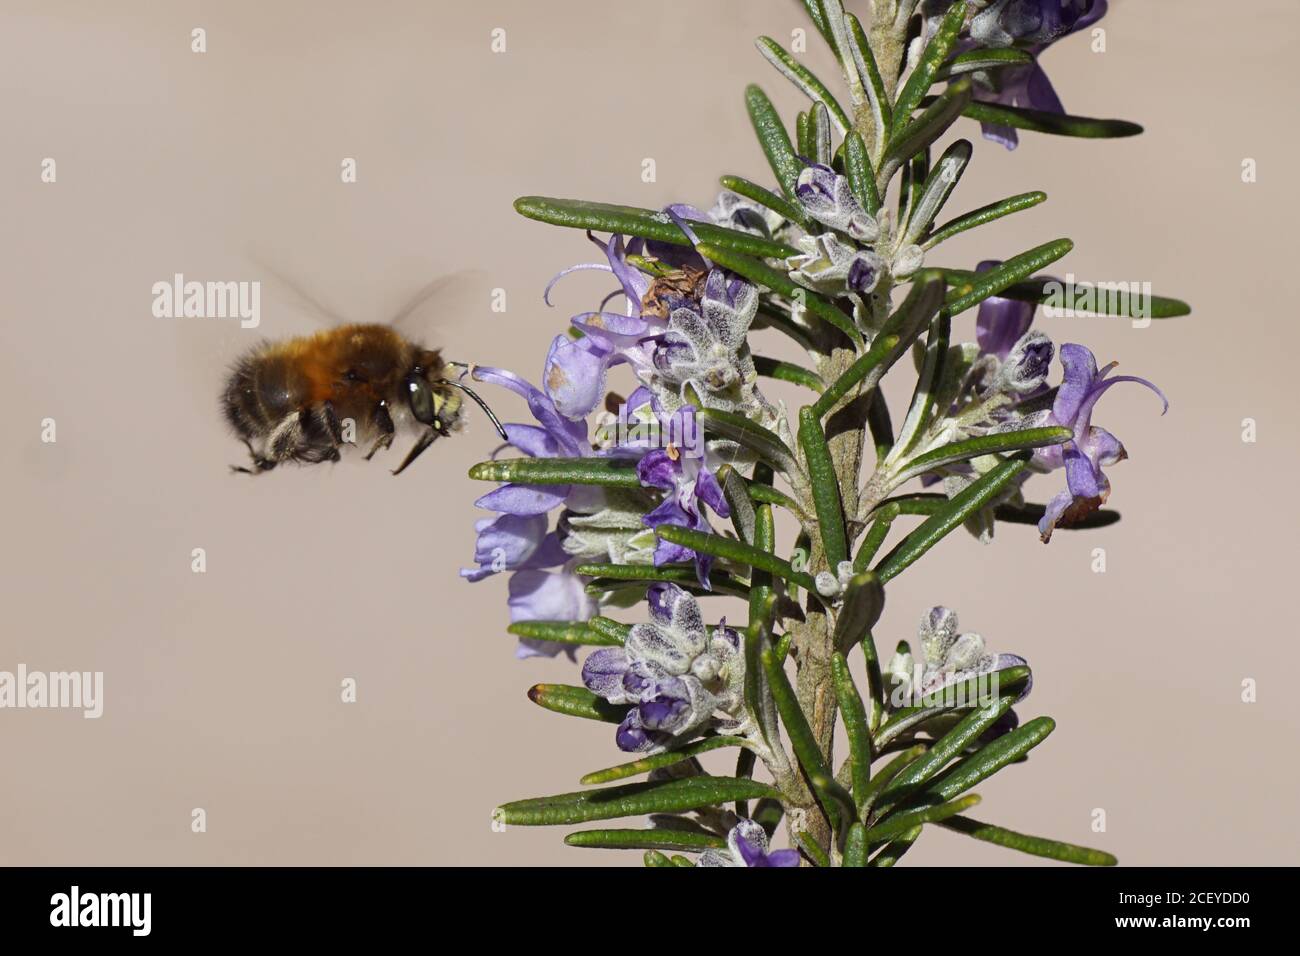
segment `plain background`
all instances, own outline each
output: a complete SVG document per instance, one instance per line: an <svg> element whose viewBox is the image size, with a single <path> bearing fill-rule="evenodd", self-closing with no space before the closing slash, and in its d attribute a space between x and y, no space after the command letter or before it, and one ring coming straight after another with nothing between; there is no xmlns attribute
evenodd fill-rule
<svg viewBox="0 0 1300 956"><path fill-rule="evenodd" d="M107 700L101 720L63 711L0 711L0 859L13 864L580 864L638 860L563 847L560 831L490 828L496 802L575 788L582 773L620 761L609 728L540 712L523 695L532 682L577 680L569 661L514 661L501 579L470 586L456 576L472 554L473 498L487 490L465 475L496 443L482 419L396 480L385 462L283 470L252 480L227 473L242 454L215 407L225 365L260 335L302 334L319 326L292 283L340 316L383 322L436 276L472 269L406 325L454 355L538 377L549 339L609 286L593 274L573 278L546 309L540 293L551 274L594 253L582 235L521 219L511 199L535 193L637 204L711 203L719 173L768 178L741 103L744 83L759 80L789 118L801 100L758 56L752 38L808 29L809 63L831 81L827 54L795 2L524 3L84 3L8 0L0 17L0 157L4 530L0 669L103 670ZM1047 190L1048 204L942 246L931 262L965 267L1068 234L1078 247L1058 268L1088 279L1144 281L1195 304L1193 316L1136 329L1119 319L1038 319L1057 341L1080 341L1166 389L1171 412L1138 387L1112 389L1094 418L1125 441L1132 458L1109 471L1122 524L1101 532L1061 533L1045 548L1031 528L1003 526L991 547L958 533L890 587L881 644L911 636L924 609L943 602L995 649L1029 657L1037 684L1021 715L1053 714L1060 728L1032 759L982 786L980 818L1113 851L1127 864L1297 863L1294 564L1296 445L1292 220L1296 207L1293 46L1300 10L1292 1L1118 0L1105 20L1106 52L1075 35L1043 58L1071 111L1142 121L1146 135L1109 143L1028 135L1008 154L963 122L976 158L948 208L952 214L1028 188ZM262 328L244 332L233 321L153 318L150 286L179 272L194 280L262 280ZM1029 859L940 830L923 837L907 863L1021 864ZM1060 474L1030 483L1037 501L1055 492ZM191 28L206 28L208 53L190 53ZM340 183L343 158L357 159L359 182ZM357 680L358 703L341 703L340 681ZM39 181L44 157L57 160L57 184ZM57 419L57 443L39 441L45 417ZM507 290L507 312L490 311L491 289ZM206 548L207 573L191 573L193 548ZM207 833L191 833L192 809L207 811ZM507 52L492 54L490 32L505 29ZM518 419L520 404L498 393L500 411ZM655 159L657 182L641 181L643 159ZM1242 442L1244 418L1257 422L1258 441ZM1242 182L1245 159L1257 161L1258 182ZM1241 701L1246 679L1257 681L1258 702ZM1106 573L1092 571L1096 547L1105 547Z"/></svg>

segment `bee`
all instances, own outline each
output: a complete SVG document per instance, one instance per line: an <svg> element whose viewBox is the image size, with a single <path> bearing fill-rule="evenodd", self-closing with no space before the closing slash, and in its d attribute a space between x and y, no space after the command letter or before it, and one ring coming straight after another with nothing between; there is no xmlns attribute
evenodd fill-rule
<svg viewBox="0 0 1300 956"><path fill-rule="evenodd" d="M234 471L249 474L263 473L286 461L308 464L339 460L346 422L359 442L369 443L366 460L392 444L399 429L416 433L415 443L393 475L403 472L438 438L448 436L463 427L463 395L468 395L485 413L503 439L507 436L497 417L475 391L447 376L452 367L467 365L445 361L439 351L411 342L386 324L345 324L300 337L258 344L233 364L220 401L228 423L248 449L253 467L232 466Z"/></svg>

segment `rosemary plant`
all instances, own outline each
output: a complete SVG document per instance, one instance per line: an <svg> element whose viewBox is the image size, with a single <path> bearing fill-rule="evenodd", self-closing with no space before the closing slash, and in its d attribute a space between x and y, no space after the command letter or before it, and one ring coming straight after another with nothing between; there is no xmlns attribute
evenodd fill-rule
<svg viewBox="0 0 1300 956"><path fill-rule="evenodd" d="M479 523L473 580L508 571L510 618L521 656L584 652L580 683L534 685L528 696L546 711L615 725L612 742L634 759L581 777L582 790L503 804L496 815L503 825L584 824L649 816L647 821L569 833L570 846L643 849L647 865L891 866L930 823L1038 856L1091 865L1116 862L1108 853L1018 833L968 816L979 782L1025 756L1054 730L1049 716L1020 722L1014 709L1031 692L1031 669L1022 657L992 651L942 606L923 611L916 642L883 661L872 636L890 583L960 526L989 541L998 522L1036 525L1044 542L1058 529L1109 525L1107 468L1125 457L1121 442L1091 421L1098 398L1116 382L1152 383L1109 373L1083 344L1056 345L1032 323L1037 306L1066 302L1072 291L1039 272L1071 251L1070 239L1053 239L1008 259L953 269L935 262L944 241L1045 201L1032 191L939 221L974 152L965 138L934 146L964 116L980 121L985 137L1013 149L1018 130L1078 137L1122 137L1141 131L1135 124L1066 115L1036 57L1049 43L1098 21L1105 0L871 0L863 21L833 0L805 0L806 13L839 62L845 92L841 98L772 38L758 39L759 53L810 100L789 126L757 85L745 90L746 107L773 177L766 185L728 175L711 210L676 204L662 210L524 196L516 210L544 223L586 230L602 260L571 267L609 272L618 288L552 341L539 389L508 370L476 367L474 377L522 395L536 422L506 426L510 446L523 454L475 465L472 478L502 483L476 503L497 515ZM1189 307L1169 298L1129 295L1091 299L1090 312L1143 318L1185 315ZM707 623L708 597L744 597L747 621ZM763 378L786 380L808 392L797 412L764 397ZM879 387L886 374L914 376L909 407L890 410ZM808 354L806 366L762 355L760 342L790 337ZM1055 491L1043 504L1027 503L1022 486L1032 474L1056 474ZM716 749L735 752L733 773L707 773L700 757ZM778 543L776 514L784 509L801 529L795 540ZM623 624L614 614L646 603L648 621ZM634 388L625 399L607 392L612 369ZM847 732L848 756L833 753L836 722ZM953 324L974 310L974 342ZM921 520L903 535L892 526L909 515ZM771 848L781 826L792 848Z"/></svg>

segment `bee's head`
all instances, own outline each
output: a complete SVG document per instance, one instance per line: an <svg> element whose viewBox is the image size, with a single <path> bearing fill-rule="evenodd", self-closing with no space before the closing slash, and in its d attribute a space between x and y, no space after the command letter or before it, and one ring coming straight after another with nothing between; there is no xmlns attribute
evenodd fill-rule
<svg viewBox="0 0 1300 956"><path fill-rule="evenodd" d="M439 434L445 435L460 428L463 415L463 396L468 395L484 412L503 441L509 440L504 428L497 417L479 395L461 382L448 377L449 363L443 361L437 351L420 352L419 360L404 382L410 410L415 419L431 427ZM450 363L469 369L460 363Z"/></svg>
<svg viewBox="0 0 1300 956"><path fill-rule="evenodd" d="M407 375L405 382L406 397L411 414L417 421L430 426L438 433L444 435L456 430L460 425L463 408L462 396L453 388L449 388L447 381L440 378L430 379L428 369L418 366Z"/></svg>

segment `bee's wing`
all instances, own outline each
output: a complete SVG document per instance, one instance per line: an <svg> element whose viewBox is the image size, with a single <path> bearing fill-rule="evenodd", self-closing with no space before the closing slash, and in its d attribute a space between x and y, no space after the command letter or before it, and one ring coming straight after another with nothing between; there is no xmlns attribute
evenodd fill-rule
<svg viewBox="0 0 1300 956"><path fill-rule="evenodd" d="M452 297L457 298L479 284L483 274L481 270L473 269L462 269L436 278L426 284L390 319L389 324L398 330L408 331L428 323L420 322L420 314L425 306L450 304Z"/></svg>
<svg viewBox="0 0 1300 956"><path fill-rule="evenodd" d="M270 278L271 292L279 298L285 299L320 325L331 326L348 324L353 321L346 318L328 307L308 292L300 282L257 257L249 256L261 274Z"/></svg>
<svg viewBox="0 0 1300 956"><path fill-rule="evenodd" d="M428 282L413 295L384 323L403 333L410 333L426 328L432 322L425 309L430 306L453 305L452 300L460 299L472 288L481 284L482 271L473 269L464 269L441 275ZM333 326L353 323L359 319L345 317L325 304L300 281L260 259L253 257L253 262L264 275L270 278L273 292L322 325Z"/></svg>

